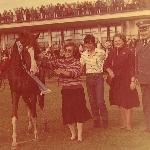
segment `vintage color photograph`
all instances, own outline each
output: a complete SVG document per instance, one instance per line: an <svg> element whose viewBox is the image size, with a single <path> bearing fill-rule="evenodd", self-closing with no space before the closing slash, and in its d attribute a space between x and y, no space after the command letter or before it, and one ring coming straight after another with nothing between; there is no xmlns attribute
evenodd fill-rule
<svg viewBox="0 0 150 150"><path fill-rule="evenodd" d="M150 150L150 0L49 0L0 0L0 117L0 150Z"/></svg>

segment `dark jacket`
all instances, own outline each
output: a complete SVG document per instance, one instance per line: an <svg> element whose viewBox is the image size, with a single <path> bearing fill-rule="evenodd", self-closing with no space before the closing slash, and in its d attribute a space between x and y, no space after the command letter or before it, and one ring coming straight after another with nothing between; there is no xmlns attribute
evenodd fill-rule
<svg viewBox="0 0 150 150"><path fill-rule="evenodd" d="M140 83L141 84L150 84L150 40L147 45L144 46L142 42L139 42L136 47L136 76Z"/></svg>
<svg viewBox="0 0 150 150"><path fill-rule="evenodd" d="M123 47L117 50L116 48L112 49L108 55L108 56L104 64L104 70L108 68L112 69L114 73L116 78L127 79L130 81L131 79L131 77L133 77L135 73L135 69L134 65L135 66L134 62L135 62L134 54L130 49L125 46L126 47Z"/></svg>

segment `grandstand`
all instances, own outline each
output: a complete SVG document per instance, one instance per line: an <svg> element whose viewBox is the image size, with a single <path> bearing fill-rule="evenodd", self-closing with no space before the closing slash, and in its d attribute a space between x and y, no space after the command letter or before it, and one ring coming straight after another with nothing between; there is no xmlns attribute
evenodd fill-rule
<svg viewBox="0 0 150 150"><path fill-rule="evenodd" d="M0 27L0 45L1 49L4 49L11 46L16 38L17 38L17 33L22 30L26 29L34 33L40 33L39 39L38 39L41 46L42 48L46 45L61 44L67 39L73 39L80 43L85 35L86 34L90 34L88 33L94 34L97 39L97 41L103 42L108 39L112 39L112 36L117 32L123 32L127 37L128 38L138 38L138 33L136 25L136 22L140 19L150 18L150 7L146 5L146 7L141 6L137 5L139 7L133 7L126 9L119 7L117 11L116 10L116 9L111 10L106 8L106 11L102 12L92 12L86 10L84 13L80 14L74 14L59 16L57 15L50 18L44 17L46 18L38 19L26 20L24 19L19 21L14 19L13 18L11 22L1 22Z"/></svg>

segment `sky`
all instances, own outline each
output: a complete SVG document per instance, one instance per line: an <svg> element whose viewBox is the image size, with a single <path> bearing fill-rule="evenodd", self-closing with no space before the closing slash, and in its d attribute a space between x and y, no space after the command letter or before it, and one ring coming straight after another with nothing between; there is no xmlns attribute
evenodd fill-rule
<svg viewBox="0 0 150 150"><path fill-rule="evenodd" d="M0 0L0 12L3 12L4 9L9 10L9 9L13 10L11 9L19 7L21 6L26 7L30 7L34 6L34 7L42 5L46 5L50 3L56 4L57 3L63 3L67 2L72 3L70 2L75 2L80 1L78 2L84 1L86 0Z"/></svg>

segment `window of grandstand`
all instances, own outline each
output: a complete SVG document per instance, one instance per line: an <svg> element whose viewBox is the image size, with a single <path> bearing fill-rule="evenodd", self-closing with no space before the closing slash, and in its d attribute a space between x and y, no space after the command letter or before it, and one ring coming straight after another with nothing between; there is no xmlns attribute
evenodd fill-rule
<svg viewBox="0 0 150 150"><path fill-rule="evenodd" d="M61 41L61 32L59 31L57 32L52 32L52 41L53 45L55 43L60 43Z"/></svg>
<svg viewBox="0 0 150 150"><path fill-rule="evenodd" d="M74 31L72 30L65 30L64 33L64 40L66 41L68 39L74 39Z"/></svg>
<svg viewBox="0 0 150 150"><path fill-rule="evenodd" d="M92 34L97 33L99 32L99 29L97 28L91 28L91 33L94 33Z"/></svg>
<svg viewBox="0 0 150 150"><path fill-rule="evenodd" d="M115 26L111 26L110 28L109 26L110 38L114 36L116 32L116 27Z"/></svg>
<svg viewBox="0 0 150 150"><path fill-rule="evenodd" d="M116 33L122 33L123 31L122 32L122 27L120 26L116 26Z"/></svg>
<svg viewBox="0 0 150 150"><path fill-rule="evenodd" d="M85 28L87 29L83 29L83 35L90 34L91 34L91 28Z"/></svg>
<svg viewBox="0 0 150 150"><path fill-rule="evenodd" d="M96 38L96 40L97 38L96 43L98 42L101 35L100 36L99 28L91 28L91 34L93 34Z"/></svg>
<svg viewBox="0 0 150 150"><path fill-rule="evenodd" d="M45 43L49 42L48 41L48 33L46 32L41 32L38 38L38 42L40 46L41 47L45 47Z"/></svg>
<svg viewBox="0 0 150 150"><path fill-rule="evenodd" d="M101 27L101 41L102 43L106 41L107 39L107 27Z"/></svg>
<svg viewBox="0 0 150 150"><path fill-rule="evenodd" d="M74 36L75 38L78 42L82 42L83 36L83 30L81 29L75 29L75 35Z"/></svg>

